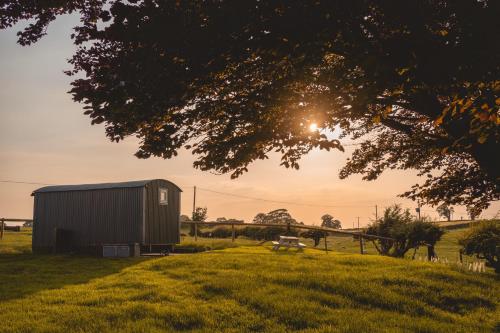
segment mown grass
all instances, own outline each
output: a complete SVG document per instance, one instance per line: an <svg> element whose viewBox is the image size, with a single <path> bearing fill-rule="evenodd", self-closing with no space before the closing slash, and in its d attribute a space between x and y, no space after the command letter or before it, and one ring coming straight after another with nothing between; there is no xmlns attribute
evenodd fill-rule
<svg viewBox="0 0 500 333"><path fill-rule="evenodd" d="M354 240L352 236L337 234L330 234L327 238L327 249L329 250L350 253L360 253L359 240ZM181 236L182 246L192 245L194 247L202 245L216 249L222 245L225 247L231 247L235 246L233 242L231 245L231 238L226 238L222 239L216 238L208 238L198 237L198 239L195 243L194 237L188 236ZM248 246L260 246L263 241L248 239L242 236L236 238L236 246L238 246L242 244ZM312 249L325 250L325 243L323 238L315 249L313 240L308 238L301 237L300 240L302 243L306 244L308 248ZM377 252L371 242L365 242L365 253L372 254L376 254ZM202 231L207 232L217 227L206 227L200 228ZM183 228L183 234L188 235L189 229L187 228ZM214 243L214 247L210 246Z"/></svg>
<svg viewBox="0 0 500 333"><path fill-rule="evenodd" d="M24 252L25 241L19 241L21 250L17 251L11 242L18 238L29 238L26 234L11 234L0 243L0 332L165 332L183 331L204 332L281 332L294 330L308 332L489 332L500 329L499 295L500 289L498 277L491 273L481 274L458 271L451 266L376 256L332 252L326 253L313 249L273 252L268 244L261 246L242 245L204 253L180 255L151 259L134 258L114 259L51 255L35 256Z"/></svg>
<svg viewBox="0 0 500 333"><path fill-rule="evenodd" d="M31 246L32 228L22 228L22 232L13 232L5 231L3 239L0 240L0 254L14 254L31 253Z"/></svg>
<svg viewBox="0 0 500 333"><path fill-rule="evenodd" d="M230 238L223 239L198 237L196 242L193 237L187 236L182 236L182 247L207 247L213 249L218 249L242 245L251 246L260 246L261 242L240 237L236 238L236 244L232 243ZM455 262L458 260L460 247L458 243L458 240L467 228L456 229L446 230L441 240L436 244L435 251L439 257L446 258L450 261ZM354 240L352 236L336 234L330 234L327 238L327 249L335 252L352 253L360 253L359 240ZM309 249L316 249L322 251L325 249L324 239L321 239L319 245L315 248L314 243L311 239L301 238L300 241L305 244ZM364 253L369 254L379 254L371 241L364 241ZM417 250L416 256L427 257L427 247L422 247ZM413 256L413 249L407 253L407 257ZM208 227L203 230L210 230Z"/></svg>
<svg viewBox="0 0 500 333"><path fill-rule="evenodd" d="M436 245L435 249L437 254L441 258L446 258L451 262L455 262L459 260L459 253L460 247L458 241L467 229L467 226L466 228L447 230L440 240ZM423 257L427 255L427 249L424 247L422 247L417 250L417 254ZM411 250L409 254L414 254ZM465 255L463 259L466 259Z"/></svg>

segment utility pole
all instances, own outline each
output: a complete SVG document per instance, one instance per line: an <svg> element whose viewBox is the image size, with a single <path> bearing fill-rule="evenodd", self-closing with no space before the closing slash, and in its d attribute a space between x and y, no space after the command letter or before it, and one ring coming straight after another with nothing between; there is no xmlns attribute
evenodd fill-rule
<svg viewBox="0 0 500 333"><path fill-rule="evenodd" d="M196 186L194 186L193 199L193 205L192 214L192 218L194 218L194 216L196 208Z"/></svg>
<svg viewBox="0 0 500 333"><path fill-rule="evenodd" d="M421 220L421 214L420 210L421 211L420 207L420 203L421 202L417 201L417 206L418 206L416 210L418 214L418 220Z"/></svg>
<svg viewBox="0 0 500 333"><path fill-rule="evenodd" d="M375 216L376 220L375 218L376 222L378 219L378 208L376 204L375 206Z"/></svg>
<svg viewBox="0 0 500 333"><path fill-rule="evenodd" d="M358 230L360 227L359 221L360 217L358 215L357 220L357 224Z"/></svg>

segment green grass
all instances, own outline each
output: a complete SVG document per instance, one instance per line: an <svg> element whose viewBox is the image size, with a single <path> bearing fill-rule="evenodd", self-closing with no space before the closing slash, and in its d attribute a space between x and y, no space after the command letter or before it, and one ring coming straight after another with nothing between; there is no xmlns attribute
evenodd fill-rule
<svg viewBox="0 0 500 333"><path fill-rule="evenodd" d="M54 255L33 256L29 252L29 232L21 233L6 233L5 239L0 241L0 332L165 332L183 331L204 332L281 332L295 330L306 332L490 332L500 330L499 296L500 292L499 278L492 273L470 273L456 270L451 266L376 256L322 251L313 249L272 252L268 243L261 246L249 241L201 240L222 250L149 259L138 258L112 259Z"/></svg>
<svg viewBox="0 0 500 333"><path fill-rule="evenodd" d="M360 253L359 240L353 240L352 236L337 234L332 234L327 237L327 246L328 250L350 253ZM222 245L225 247L232 247L230 238L222 239L203 238L199 236L197 242L194 241L194 237L186 236L182 236L182 245L189 245L198 246L202 244L213 249L218 248ZM252 240L241 236L237 238L237 245L260 246L261 241ZM365 253L372 254L378 254L371 242L365 242ZM314 243L312 239L305 238L301 238L300 241L308 246L308 248L314 249ZM317 247L318 250L324 250L324 239L321 239L320 243ZM204 227L199 229L206 232L215 227ZM189 229L187 228L183 228L182 233L188 235ZM213 243L216 247L211 246Z"/></svg>
<svg viewBox="0 0 500 333"><path fill-rule="evenodd" d="M458 239L462 236L466 229L467 228L459 229L446 230L440 241L436 244L435 248L437 255L441 258L446 258L452 262L456 262L459 258L459 251L460 247L458 243ZM424 246L423 248L418 249L417 254L423 257L427 255L427 250ZM413 252L412 250L408 254L412 256ZM464 256L464 260L468 258Z"/></svg>
<svg viewBox="0 0 500 333"><path fill-rule="evenodd" d="M459 248L458 239L464 232L465 228L458 229L446 230L440 242L437 243L435 250L439 257L446 258L450 261L456 262L458 259ZM183 247L208 247L212 249L218 249L240 245L244 244L250 246L255 245L259 245L260 241L250 240L241 237L237 238L236 245L231 243L231 239L215 239L198 237L198 241L194 242L194 237L186 236L182 238ZM360 253L359 240L353 240L353 236L346 236L338 234L332 234L327 237L327 248L336 252L351 253L355 254ZM364 250L366 254L379 254L373 245L371 241L365 241ZM306 244L309 249L314 249L314 245L312 239L301 238L300 241ZM427 253L426 247L421 247L417 252L417 256L426 257ZM322 239L316 249L320 250L324 250L324 239ZM413 255L413 250L410 250L407 254L408 258ZM210 229L206 227L202 230L206 231ZM189 233L186 229L185 234Z"/></svg>
<svg viewBox="0 0 500 333"><path fill-rule="evenodd" d="M3 239L0 240L0 254L13 254L32 253L31 244L32 228L23 228L21 232L13 232L5 231Z"/></svg>

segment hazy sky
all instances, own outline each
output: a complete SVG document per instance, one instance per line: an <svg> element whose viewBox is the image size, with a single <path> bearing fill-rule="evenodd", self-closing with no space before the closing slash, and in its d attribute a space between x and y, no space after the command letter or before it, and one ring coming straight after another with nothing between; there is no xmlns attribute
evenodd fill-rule
<svg viewBox="0 0 500 333"><path fill-rule="evenodd" d="M0 180L6 180L62 184L95 183L160 178L167 179L182 187L182 213L190 215L194 185L198 186L197 205L207 207L210 220L221 216L244 219L248 222L258 213L286 207L295 218L308 224L319 224L321 215L328 213L341 220L344 227L348 227L360 217L360 224L365 225L374 217L375 205L381 210L385 206L397 202L414 209L415 203L396 197L418 181L415 172L387 172L376 182L364 182L357 176L341 181L337 173L352 150L347 148L346 153L314 151L303 159L300 171L279 167L279 156L252 164L248 173L233 181L227 175L220 176L196 170L192 167L193 158L190 152L181 151L178 157L170 160L155 158L140 160L133 156L138 142L132 138L120 143L111 143L105 138L103 126L91 126L89 118L83 115L82 106L73 102L68 93L70 80L62 71L70 68L66 61L75 51L69 36L77 18L65 15L51 25L47 36L33 46L23 47L16 44L16 28L0 32ZM0 217L31 218L33 202L30 192L41 186L33 185L0 183ZM254 200L209 192L203 189L232 194L284 202L302 203L303 205ZM491 218L500 208L498 203L482 214ZM457 207L455 218L466 217L463 207ZM430 207L423 207L424 213L436 217L435 210Z"/></svg>

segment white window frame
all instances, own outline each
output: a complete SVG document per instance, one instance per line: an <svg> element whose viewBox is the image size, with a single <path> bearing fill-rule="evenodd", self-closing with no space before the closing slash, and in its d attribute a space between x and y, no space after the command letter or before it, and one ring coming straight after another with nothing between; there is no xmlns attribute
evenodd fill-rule
<svg viewBox="0 0 500 333"><path fill-rule="evenodd" d="M162 205L168 205L168 189L166 188L159 188L159 204ZM164 194L165 198L166 199L162 199L162 194Z"/></svg>

